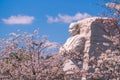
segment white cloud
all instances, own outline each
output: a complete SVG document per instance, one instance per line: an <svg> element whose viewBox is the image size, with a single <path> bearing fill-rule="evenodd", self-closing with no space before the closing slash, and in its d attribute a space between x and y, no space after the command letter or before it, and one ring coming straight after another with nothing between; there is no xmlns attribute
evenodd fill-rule
<svg viewBox="0 0 120 80"><path fill-rule="evenodd" d="M10 17L6 19L2 19L2 21L6 24L31 24L33 22L34 18L33 16L27 16L23 15L25 16L19 15L15 16L10 16Z"/></svg>
<svg viewBox="0 0 120 80"><path fill-rule="evenodd" d="M56 17L51 16L47 15L47 19L49 20L46 20L50 23L61 22L66 23L70 23L74 21L81 20L92 16L87 13L82 13L84 14L80 13L76 13L74 16L66 15L58 14L58 16Z"/></svg>

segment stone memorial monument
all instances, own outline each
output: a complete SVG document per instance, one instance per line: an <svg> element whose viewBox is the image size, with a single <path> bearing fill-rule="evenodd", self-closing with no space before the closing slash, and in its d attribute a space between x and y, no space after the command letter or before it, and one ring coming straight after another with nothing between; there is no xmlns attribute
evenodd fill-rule
<svg viewBox="0 0 120 80"><path fill-rule="evenodd" d="M78 64L75 58L71 58L67 59L66 60L64 63L63 67L63 71L65 71L67 75L68 74L74 74L74 72L76 72L82 69L84 69L86 71L90 70L88 66L89 66L88 64L90 57L94 57L93 56L97 58L98 57L102 54L100 53L105 53L110 48L115 49L113 48L112 47L113 43L106 37L110 37L110 36L115 34L113 33L110 34L107 30L108 27L111 32L113 31L111 30L115 30L114 29L110 23L109 25L109 20L113 20L109 18L91 17L93 18L88 18L80 21L71 23L69 27L69 32L71 36L71 37L67 39L67 40L63 46L63 47L60 48L60 53L65 54L74 54L78 55L78 56L82 54L83 55L83 59L81 63L82 64ZM84 74L82 80L86 80L85 77L85 76Z"/></svg>

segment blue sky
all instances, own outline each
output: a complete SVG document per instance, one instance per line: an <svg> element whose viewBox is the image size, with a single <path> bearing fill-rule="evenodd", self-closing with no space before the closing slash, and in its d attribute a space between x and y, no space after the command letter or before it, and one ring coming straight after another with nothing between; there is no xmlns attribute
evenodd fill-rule
<svg viewBox="0 0 120 80"><path fill-rule="evenodd" d="M0 0L0 38L5 38L5 35L10 33L13 32L17 33L17 30L20 30L24 32L28 32L33 33L35 29L38 29L39 27L39 34L40 36L45 35L47 35L49 40L53 42L55 42L64 43L69 36L68 29L70 23L79 20L81 20L88 17L95 16L100 16L100 14L105 10L97 4L102 3L103 3L104 0Z"/></svg>

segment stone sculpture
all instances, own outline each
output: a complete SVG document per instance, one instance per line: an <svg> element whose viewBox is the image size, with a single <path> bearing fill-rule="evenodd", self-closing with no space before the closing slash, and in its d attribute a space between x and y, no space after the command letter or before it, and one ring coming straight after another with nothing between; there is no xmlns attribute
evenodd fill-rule
<svg viewBox="0 0 120 80"><path fill-rule="evenodd" d="M88 63L90 58L94 56L95 57L97 58L98 57L103 53L104 53L111 48L112 48L111 50L115 48L112 47L113 43L106 37L110 37L110 36L115 34L113 33L109 34L107 30L106 30L108 27L111 32L114 31L115 28L110 26L113 26L108 23L108 22L112 20L113 19L94 17L91 18L88 18L77 22L71 23L69 28L69 32L71 35L71 37L67 39L66 43L60 48L60 52L63 54L68 54L66 53L70 54L68 53L73 54L75 54L80 55L78 54L83 54L83 58L84 58L80 67L76 62L75 64L76 60L76 59L73 58L69 59L66 60L63 66L63 71L65 71L67 75L68 74L74 74L74 72L81 69L81 68L85 70L86 71L91 71L91 69L89 67L89 63ZM87 80L85 79L86 75L83 75L83 77L84 79L81 80ZM70 70L74 70L75 71L70 71Z"/></svg>
<svg viewBox="0 0 120 80"><path fill-rule="evenodd" d="M71 36L71 37L67 39L66 43L64 44L62 48L60 48L60 51L63 53L78 53L78 55L81 51L81 54L84 47L84 41L85 41L84 37L83 37L78 33L80 33L79 26L77 25L73 25L76 23L71 23L69 28L69 32Z"/></svg>
<svg viewBox="0 0 120 80"><path fill-rule="evenodd" d="M63 45L64 46L60 48L60 52L64 54L69 54L73 55L72 54L76 55L80 56L78 55L83 54L84 47L85 43L85 39L84 36L82 36L79 34L80 32L79 26L74 24L77 24L75 23L71 23L69 27L69 32L71 36L71 37L67 39L66 43ZM79 64L78 66L76 60L71 58L72 59L68 59L65 61L63 70L66 72L68 73L66 74L70 74L76 71L79 71L77 70L81 67L80 66Z"/></svg>

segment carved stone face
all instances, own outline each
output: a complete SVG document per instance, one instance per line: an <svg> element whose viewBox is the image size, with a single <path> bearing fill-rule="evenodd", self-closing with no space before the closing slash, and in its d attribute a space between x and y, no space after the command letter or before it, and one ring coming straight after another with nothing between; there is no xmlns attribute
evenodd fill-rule
<svg viewBox="0 0 120 80"><path fill-rule="evenodd" d="M69 28L69 32L71 36L76 36L74 35L78 34L78 26L74 23L75 24L70 24Z"/></svg>

